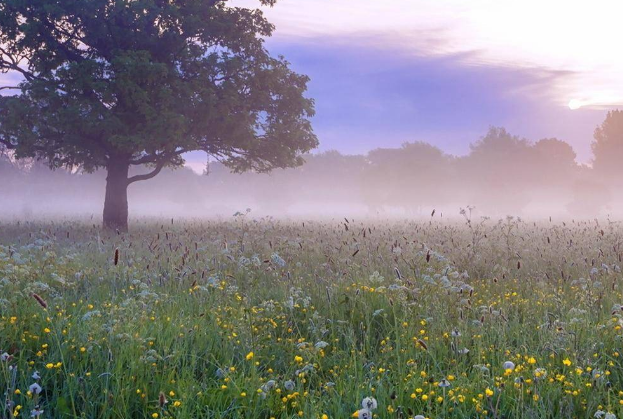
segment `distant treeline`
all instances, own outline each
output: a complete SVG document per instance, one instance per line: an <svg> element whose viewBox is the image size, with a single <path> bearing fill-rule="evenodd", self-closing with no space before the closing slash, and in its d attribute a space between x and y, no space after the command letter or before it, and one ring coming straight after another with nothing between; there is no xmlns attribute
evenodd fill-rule
<svg viewBox="0 0 623 419"><path fill-rule="evenodd" d="M592 167L577 164L575 151L564 141L548 138L534 142L512 135L502 128L492 128L479 140L471 145L469 154L461 157L449 155L432 145L423 142L405 143L401 148L381 148L370 151L367 155L344 155L336 151L307 155L303 166L264 174L251 173L235 174L216 161L207 165L205 175L199 175L187 168L165 172L154 179L131 187L130 198L134 214L163 215L180 214L192 216L229 215L249 207L256 213L266 215L296 214L325 215L356 212L363 215L388 214L427 215L434 207L439 212L471 205L490 215L527 215L542 212L581 218L617 213L618 196L623 170L619 164L623 151L623 136L618 137L620 141L611 141L618 131L606 132L610 120L623 126L623 112L614 111L596 132L593 148L595 157ZM44 214L100 214L105 173L83 174L78 171L51 171L41 162L14 162L5 154L0 160L0 211L20 217L29 217Z"/></svg>

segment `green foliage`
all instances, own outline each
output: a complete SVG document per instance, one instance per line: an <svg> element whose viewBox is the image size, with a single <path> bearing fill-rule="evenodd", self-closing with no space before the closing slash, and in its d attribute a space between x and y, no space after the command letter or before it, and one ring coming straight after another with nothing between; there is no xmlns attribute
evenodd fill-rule
<svg viewBox="0 0 623 419"><path fill-rule="evenodd" d="M284 58L272 58L264 47L264 38L271 35L273 27L258 10L229 6L227 0L99 0L79 1L67 0L39 1L7 0L0 5L0 71L21 73L20 94L0 101L0 142L16 151L18 157L36 157L48 160L51 167L77 166L89 171L105 166L112 160L130 164L153 164L158 168L181 165L183 152L202 150L238 171L248 170L267 171L275 167L291 167L302 163L300 155L318 145L308 120L314 113L312 100L304 97L308 77L292 72ZM263 4L272 5L274 1L264 0Z"/></svg>

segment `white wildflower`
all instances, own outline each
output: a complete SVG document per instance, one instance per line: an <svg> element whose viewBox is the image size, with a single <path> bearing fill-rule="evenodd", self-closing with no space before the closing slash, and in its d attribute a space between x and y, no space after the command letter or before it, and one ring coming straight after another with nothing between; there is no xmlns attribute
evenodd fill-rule
<svg viewBox="0 0 623 419"><path fill-rule="evenodd" d="M31 410L31 417L38 417L44 413L44 410L39 408L40 407L35 407L35 409Z"/></svg>
<svg viewBox="0 0 623 419"><path fill-rule="evenodd" d="M295 386L295 385L294 381L290 380L286 380L288 381L285 381L284 386L287 391L291 391L294 390Z"/></svg>
<svg viewBox="0 0 623 419"><path fill-rule="evenodd" d="M329 344L327 342L323 341L319 341L314 345L316 349L322 349L326 348Z"/></svg>
<svg viewBox="0 0 623 419"><path fill-rule="evenodd" d="M42 390L42 388L38 383L34 383L29 386L29 392L36 395L40 394Z"/></svg>
<svg viewBox="0 0 623 419"><path fill-rule="evenodd" d="M438 384L438 386L443 388L450 387L451 383L447 380L446 379L442 379Z"/></svg>
<svg viewBox="0 0 623 419"><path fill-rule="evenodd" d="M367 397L363 399L361 404L364 409L373 410L375 410L378 406L376 399L371 397Z"/></svg>
<svg viewBox="0 0 623 419"><path fill-rule="evenodd" d="M507 361L503 363L503 369L506 370L514 370L515 368L515 364L511 361Z"/></svg>

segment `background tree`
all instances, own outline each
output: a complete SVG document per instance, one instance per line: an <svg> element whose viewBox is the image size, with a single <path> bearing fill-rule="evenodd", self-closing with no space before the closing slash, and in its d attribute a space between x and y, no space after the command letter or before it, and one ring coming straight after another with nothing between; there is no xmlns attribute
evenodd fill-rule
<svg viewBox="0 0 623 419"><path fill-rule="evenodd" d="M318 145L309 120L314 112L312 100L304 97L308 78L291 71L285 59L271 57L262 42L274 29L259 10L228 6L228 0L58 0L30 2L7 0L0 3L0 71L17 73L23 78L17 87L18 95L0 98L0 143L15 152L17 158L34 157L46 161L51 168L78 167L88 172L105 167L107 177L103 221L105 227L127 230L128 213L127 189L130 184L156 176L165 166L182 166L184 153L201 149L235 171L268 171L276 167L292 167L302 164L301 154ZM129 176L131 165L151 165L151 172ZM274 5L275 0L260 0L263 5Z"/></svg>
<svg viewBox="0 0 623 419"><path fill-rule="evenodd" d="M622 168L623 156L623 111L615 110L609 112L601 126L597 127L594 133L594 141L592 144L592 148L594 156L593 166L598 175L605 179L608 179L611 183L618 179L623 172Z"/></svg>
<svg viewBox="0 0 623 419"><path fill-rule="evenodd" d="M448 181L452 175L452 168L453 158L434 146L423 142L406 142L399 148L380 148L370 151L367 156L367 163L363 177L362 194L367 204L372 211L377 211L384 206L400 207L408 211L445 204L448 197L452 192Z"/></svg>
<svg viewBox="0 0 623 419"><path fill-rule="evenodd" d="M578 175L579 166L576 162L576 154L572 147L567 143L561 140L554 138L546 138L538 141L532 146L534 156L526 170L532 172L538 176L539 181L531 187L538 189L550 189L549 193L555 193L555 190L562 190L567 188Z"/></svg>
<svg viewBox="0 0 623 419"><path fill-rule="evenodd" d="M459 165L466 188L470 190L467 201L474 204L479 208L488 207L500 213L517 213L530 201L529 194L530 190L529 185L536 185L538 178L534 170L534 153L530 141L511 134L503 127L491 127L486 135L470 146L470 154L460 160Z"/></svg>

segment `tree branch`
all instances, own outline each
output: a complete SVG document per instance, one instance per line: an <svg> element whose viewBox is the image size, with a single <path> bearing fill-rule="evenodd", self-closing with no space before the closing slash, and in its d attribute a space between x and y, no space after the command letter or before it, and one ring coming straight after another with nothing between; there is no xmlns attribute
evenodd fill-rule
<svg viewBox="0 0 623 419"><path fill-rule="evenodd" d="M138 175L133 176L128 179L128 185L129 185L135 182L146 180L150 179L156 176L160 173L162 169L165 165L167 160L160 160L157 164L153 171L149 172L149 173Z"/></svg>
<svg viewBox="0 0 623 419"><path fill-rule="evenodd" d="M57 45L72 59L77 62L80 62L84 60L84 57L77 52L75 48L71 48L71 44L74 40L80 43L87 47L91 48L93 47L85 42L83 38L77 35L78 28L76 28L73 33L69 32L58 26L53 22L51 22L46 18L40 18L41 22L52 31L58 33L66 38L64 42L60 40L60 37L57 37ZM70 46L66 45L69 44Z"/></svg>
<svg viewBox="0 0 623 419"><path fill-rule="evenodd" d="M148 154L143 156L142 156L133 160L130 160L130 164L133 165L140 165L157 162L158 160L160 156L159 156L155 154Z"/></svg>
<svg viewBox="0 0 623 419"><path fill-rule="evenodd" d="M6 49L0 44L0 70L6 71L7 70L12 70L21 73L23 77L27 80L31 80L36 79L36 76L31 72L19 66L24 57L17 57L13 55Z"/></svg>
<svg viewBox="0 0 623 419"><path fill-rule="evenodd" d="M155 154L149 154L142 156L130 161L130 164L135 165L140 165L150 163L154 163L159 161L163 159L165 160L169 160L174 157L182 154L187 152L188 150L184 149L180 149L174 152L159 154L161 155Z"/></svg>

